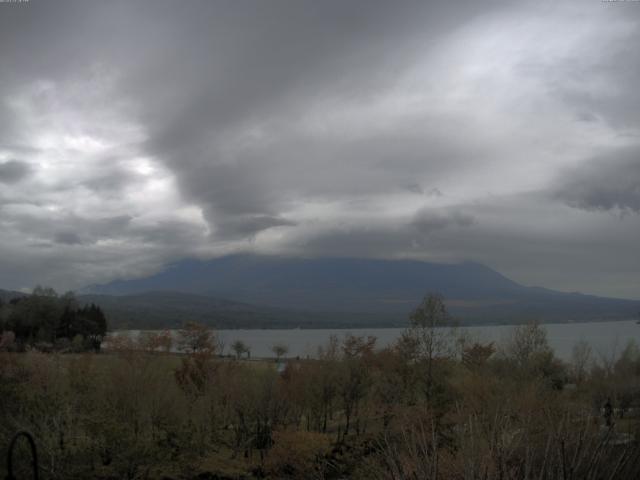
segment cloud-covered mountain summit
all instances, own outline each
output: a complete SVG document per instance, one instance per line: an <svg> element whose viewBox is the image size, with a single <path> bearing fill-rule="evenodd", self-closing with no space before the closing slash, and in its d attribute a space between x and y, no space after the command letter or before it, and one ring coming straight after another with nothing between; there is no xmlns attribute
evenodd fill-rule
<svg viewBox="0 0 640 480"><path fill-rule="evenodd" d="M316 321L334 324L336 314L346 323L350 319L342 314L374 315L371 323L404 324L408 315L426 293L437 292L444 296L450 309L458 319L465 321L510 322L533 320L544 321L560 321L633 318L640 309L640 301L618 300L572 293L564 293L541 288L523 286L478 263L443 264L404 260L375 260L356 258L288 258L276 256L232 255L211 261L186 260L174 264L162 272L145 278L113 282L84 289L83 294L119 295L123 304L128 303L127 296L153 293L160 299L163 291L169 298L177 292L291 311L325 314ZM215 322L214 312L208 321Z"/></svg>

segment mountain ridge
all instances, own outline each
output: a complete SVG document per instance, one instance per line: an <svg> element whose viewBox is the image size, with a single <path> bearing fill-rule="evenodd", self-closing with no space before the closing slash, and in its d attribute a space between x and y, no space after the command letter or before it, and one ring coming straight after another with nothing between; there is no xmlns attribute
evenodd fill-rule
<svg viewBox="0 0 640 480"><path fill-rule="evenodd" d="M487 266L474 262L447 264L407 260L389 260L350 258L298 258L250 255L227 255L213 260L188 260L176 262L157 274L135 280L121 280L87 288L82 293L124 295L172 291L246 304L259 309L275 309L279 312L302 312L306 315L375 315L379 318L405 318L427 292L440 292L447 301L452 314L463 321L509 323L533 320L542 321L570 321L631 318L640 310L640 301L616 299L578 293L559 292L541 287L523 286Z"/></svg>

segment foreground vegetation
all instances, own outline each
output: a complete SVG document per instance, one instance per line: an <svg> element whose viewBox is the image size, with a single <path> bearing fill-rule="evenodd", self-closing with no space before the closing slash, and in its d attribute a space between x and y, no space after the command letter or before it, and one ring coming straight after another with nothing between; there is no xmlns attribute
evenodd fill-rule
<svg viewBox="0 0 640 480"><path fill-rule="evenodd" d="M326 479L621 479L638 478L640 463L637 408L640 404L640 349L631 343L617 356L595 359L586 344L578 344L570 364L559 361L548 346L544 329L536 324L516 327L511 338L499 345L478 343L445 326L449 320L440 297L428 296L412 316L409 328L394 346L377 350L375 337L335 337L318 351L317 359L287 361L283 371L275 361L249 361L239 354L234 358L222 358L213 332L193 324L184 329L176 346L166 334L147 335L135 341L126 337L111 338L109 353L0 353L0 445L3 450L16 430L28 430L35 436L40 455L41 477L53 479L80 478L123 479L259 478ZM173 346L184 353L169 353Z"/></svg>

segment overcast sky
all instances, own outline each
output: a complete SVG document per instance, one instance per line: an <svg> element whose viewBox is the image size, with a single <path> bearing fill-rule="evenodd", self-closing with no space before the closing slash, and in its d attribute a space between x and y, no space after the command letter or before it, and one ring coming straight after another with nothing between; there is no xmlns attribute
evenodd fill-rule
<svg viewBox="0 0 640 480"><path fill-rule="evenodd" d="M24 288L41 282L62 289L148 274L182 258L207 258L239 251L311 256L347 256L481 262L524 284L621 297L640 298L640 2L562 1L277 1L57 1L31 0L25 3L0 3L0 288Z"/></svg>

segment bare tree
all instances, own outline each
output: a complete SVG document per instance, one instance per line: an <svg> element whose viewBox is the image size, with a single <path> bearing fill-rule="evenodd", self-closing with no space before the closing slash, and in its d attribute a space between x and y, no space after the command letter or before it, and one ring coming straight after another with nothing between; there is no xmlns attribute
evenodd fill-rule
<svg viewBox="0 0 640 480"><path fill-rule="evenodd" d="M249 358L250 354L250 349L247 344L246 344L241 340L237 339L239 340L235 340L231 345L231 348L234 352L236 354L236 358L239 359L245 352Z"/></svg>
<svg viewBox="0 0 640 480"><path fill-rule="evenodd" d="M274 354L276 357L276 361L280 361L280 358L286 356L289 350L288 346L282 343L277 343L273 345L271 349Z"/></svg>
<svg viewBox="0 0 640 480"><path fill-rule="evenodd" d="M425 296L422 301L410 316L410 326L405 332L400 342L404 347L413 350L410 354L417 360L426 362L426 393L429 398L433 385L433 366L436 359L442 357L451 357L455 355L456 346L455 341L455 331L452 327L453 323L444 303L444 299L440 294L430 293Z"/></svg>
<svg viewBox="0 0 640 480"><path fill-rule="evenodd" d="M582 340L575 344L572 350L571 367L573 379L574 383L580 383L585 379L589 365L593 361L592 356L592 348L586 341Z"/></svg>

